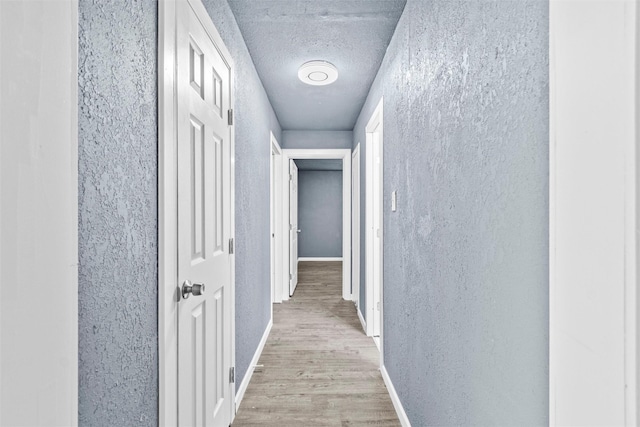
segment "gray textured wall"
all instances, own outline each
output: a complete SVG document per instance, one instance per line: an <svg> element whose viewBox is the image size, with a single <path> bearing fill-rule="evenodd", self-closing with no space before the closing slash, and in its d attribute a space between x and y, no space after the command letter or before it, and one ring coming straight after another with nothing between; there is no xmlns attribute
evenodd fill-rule
<svg viewBox="0 0 640 427"><path fill-rule="evenodd" d="M269 133L271 129L279 142L282 138L280 126L267 97L230 8L226 0L203 0L204 5L235 62L234 79L235 152L236 270L236 388L240 385L269 321L271 313L270 266L270 235L269 213L270 172L269 157L270 137Z"/></svg>
<svg viewBox="0 0 640 427"><path fill-rule="evenodd" d="M79 0L79 178L79 424L94 426L157 426L158 375L157 332L157 3L152 0L132 2L121 0L99 1Z"/></svg>
<svg viewBox="0 0 640 427"><path fill-rule="evenodd" d="M364 127L380 97L384 94L384 362L412 425L547 425L548 419L548 1L491 1L409 0L354 132L354 142L364 142ZM390 194L398 190L398 212L390 212Z"/></svg>
<svg viewBox="0 0 640 427"><path fill-rule="evenodd" d="M351 149L353 140L353 131L314 131L284 130L282 133L281 147L284 149Z"/></svg>
<svg viewBox="0 0 640 427"><path fill-rule="evenodd" d="M342 257L342 171L324 171L302 170L298 172L298 204L299 208L298 219L298 228L302 230L299 236L299 257Z"/></svg>

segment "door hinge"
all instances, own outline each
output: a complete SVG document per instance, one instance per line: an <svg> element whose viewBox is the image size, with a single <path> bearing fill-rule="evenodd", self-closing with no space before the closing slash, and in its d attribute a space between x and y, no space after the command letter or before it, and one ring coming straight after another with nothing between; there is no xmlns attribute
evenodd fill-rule
<svg viewBox="0 0 640 427"><path fill-rule="evenodd" d="M293 274L289 273L289 280L292 280L292 275Z"/></svg>
<svg viewBox="0 0 640 427"><path fill-rule="evenodd" d="M229 373L229 382L231 383L235 383L235 367L231 367Z"/></svg>
<svg viewBox="0 0 640 427"><path fill-rule="evenodd" d="M380 301L378 301L376 307L378 312L379 310L380 312Z"/></svg>
<svg viewBox="0 0 640 427"><path fill-rule="evenodd" d="M234 254L234 238L230 238L229 241L229 254Z"/></svg>
<svg viewBox="0 0 640 427"><path fill-rule="evenodd" d="M228 125L232 126L233 124L233 109L229 109L228 112Z"/></svg>
<svg viewBox="0 0 640 427"><path fill-rule="evenodd" d="M293 175L289 174L289 181L292 181L292 176Z"/></svg>

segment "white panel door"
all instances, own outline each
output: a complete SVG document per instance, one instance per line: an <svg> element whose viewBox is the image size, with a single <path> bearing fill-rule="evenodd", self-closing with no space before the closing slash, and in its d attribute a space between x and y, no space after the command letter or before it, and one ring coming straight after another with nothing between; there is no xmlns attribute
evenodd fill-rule
<svg viewBox="0 0 640 427"><path fill-rule="evenodd" d="M230 376L232 351L231 346L231 257L229 250L231 203L230 171L231 163L230 139L231 129L226 119L230 100L230 67L216 47L189 3L178 2L177 50L178 192L178 279L180 298L178 313L178 417L180 426L228 426L231 421L234 396ZM193 287L190 294L186 292L190 283Z"/></svg>
<svg viewBox="0 0 640 427"><path fill-rule="evenodd" d="M298 169L294 161L295 160L290 160L290 189L289 193L290 197L290 269L290 297L294 293L298 280L298 234L302 231L298 229Z"/></svg>

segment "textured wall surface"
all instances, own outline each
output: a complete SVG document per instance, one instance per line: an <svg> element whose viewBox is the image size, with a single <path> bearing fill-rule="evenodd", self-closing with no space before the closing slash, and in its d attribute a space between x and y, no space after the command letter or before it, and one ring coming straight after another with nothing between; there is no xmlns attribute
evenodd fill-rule
<svg viewBox="0 0 640 427"><path fill-rule="evenodd" d="M269 197L270 167L270 130L281 142L281 129L259 78L230 8L226 0L204 0L205 6L232 57L235 64L234 76L235 160L235 198L236 219L235 223L236 285L236 388L240 385L269 321L271 313L269 218L270 201Z"/></svg>
<svg viewBox="0 0 640 427"><path fill-rule="evenodd" d="M342 183L342 171L323 171L303 170L298 172L298 228L302 231L299 235L299 257L342 257Z"/></svg>
<svg viewBox="0 0 640 427"><path fill-rule="evenodd" d="M351 149L353 140L353 131L307 131L285 130L282 134L281 148L286 149Z"/></svg>
<svg viewBox="0 0 640 427"><path fill-rule="evenodd" d="M157 4L151 0L132 2L122 0L104 1L79 0L79 183L79 424L94 426L157 426L158 375L157 338L157 29Z"/></svg>
<svg viewBox="0 0 640 427"><path fill-rule="evenodd" d="M547 1L436 1L409 0L354 132L354 142L364 142L364 127L380 98L384 94L384 362L412 425L545 425L548 421L548 17ZM390 212L390 194L398 190L398 212Z"/></svg>
<svg viewBox="0 0 640 427"><path fill-rule="evenodd" d="M157 425L157 163L157 3L149 0L133 3L117 1L101 2L81 0L79 24L79 207L80 211L79 272L79 386L80 425ZM241 382L270 318L268 217L261 213L269 210L269 130L280 140L281 131L228 5L225 0L209 0L205 5L235 62L236 172L236 342L237 384Z"/></svg>

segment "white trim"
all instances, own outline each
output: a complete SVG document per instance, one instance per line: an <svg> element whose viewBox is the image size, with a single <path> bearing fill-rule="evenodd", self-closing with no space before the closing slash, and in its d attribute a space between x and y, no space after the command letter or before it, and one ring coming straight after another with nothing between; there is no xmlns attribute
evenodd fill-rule
<svg viewBox="0 0 640 427"><path fill-rule="evenodd" d="M176 68L176 38L177 0L160 0L158 19L158 89L159 93L158 104L158 307L159 405L159 425L178 425L177 397L178 379L178 350L177 346L178 314L176 299L177 263L177 133L177 101L175 80ZM216 47L230 67L230 88L234 87L235 69L233 60L201 0L179 0L188 1ZM235 238L235 126L230 126L231 171L230 193L231 215L230 222L231 238ZM231 255L230 267L231 335L231 365L235 367L235 255ZM234 109L234 91L230 90L230 108ZM235 412L231 411L231 422L235 416ZM229 387L235 392L233 384Z"/></svg>
<svg viewBox="0 0 640 427"><path fill-rule="evenodd" d="M373 274L372 249L371 241L372 237L371 229L373 220L373 211L370 185L371 185L373 178L372 166L371 168L373 152L370 148L370 134L366 133L365 148L365 232L365 267L364 269L365 293L366 311L362 314L369 321L370 312L373 302L372 286L370 282ZM373 336L373 322L368 322L366 332L366 336Z"/></svg>
<svg viewBox="0 0 640 427"><path fill-rule="evenodd" d="M365 274L366 304L367 336L374 336L374 322L370 321L376 314L372 277L378 277L380 298L379 325L379 333L382 349L383 321L383 255L384 217L383 213L384 199L383 185L384 181L383 172L383 97L381 97L365 128L366 136L365 154L366 160L366 183L366 193L365 250ZM379 208L380 226L379 246L380 252L380 259L378 265L374 261L374 250L375 239L373 235L373 216L374 208L372 195L373 191L374 167L379 170L380 188L380 204ZM379 132L379 139L380 161L379 165L374 165L373 141L372 136L375 132ZM381 363L383 366L383 351L380 351Z"/></svg>
<svg viewBox="0 0 640 427"><path fill-rule="evenodd" d="M177 213L175 207L177 203L177 153L175 141L176 129L175 125L176 115L175 73L176 35L176 2L169 0L161 0L159 4L158 47L158 88L159 92L158 104L158 240L158 317L159 345L158 349L159 365L159 425L178 425L177 402L177 307L174 296L177 273Z"/></svg>
<svg viewBox="0 0 640 427"><path fill-rule="evenodd" d="M626 77L633 89L633 107L623 110L627 116L628 121L633 127L628 141L625 145L625 171L626 177L624 198L625 202L625 226L624 231L625 239L625 281L624 285L625 313L624 325L625 333L624 351L625 355L625 425L630 426L637 426L640 422L640 354L638 336L640 332L640 318L638 312L640 308L638 281L639 256L638 247L640 243L640 222L638 205L639 180L638 168L640 164L638 145L640 86L638 79L640 75L638 48L640 44L640 8L637 1L629 3L625 16L625 26L632 34L626 41L625 45L628 69Z"/></svg>
<svg viewBox="0 0 640 427"><path fill-rule="evenodd" d="M388 391L393 404L397 414L400 422L403 427L411 427L411 424L404 409L399 397L384 365L382 365L380 369L381 374Z"/></svg>
<svg viewBox="0 0 640 427"><path fill-rule="evenodd" d="M269 322L267 326L259 344L250 363L249 367L240 385L237 390L235 398L235 407L236 413L239 409L240 405L251 379L259 360L273 325L273 317Z"/></svg>
<svg viewBox="0 0 640 427"><path fill-rule="evenodd" d="M366 322L361 312L361 311L360 307L356 305L356 310L361 324L364 332L366 335Z"/></svg>
<svg viewBox="0 0 640 427"><path fill-rule="evenodd" d="M281 167L282 153L282 149L279 144L272 131L270 131L269 155L270 161L270 215L274 215L275 218L270 218L270 231L274 236L274 245L273 252L270 259L270 268L274 268L275 272L271 271L270 277L272 281L271 285L272 303L282 303L282 286L276 286L283 281L282 243L284 238L282 232L282 222L278 220L282 215L282 186L281 184L282 176L279 172ZM271 158L275 152L275 159ZM275 228L272 227L275 220Z"/></svg>
<svg viewBox="0 0 640 427"><path fill-rule="evenodd" d="M382 96L379 102L371 117L370 121L365 128L365 132L375 132L379 134L379 142L378 147L379 153L379 164L375 166L378 170L379 178L379 198L380 202L378 208L379 212L380 230L378 249L379 247L379 263L375 272L378 276L379 306L379 338L380 360L380 366L384 366L384 328L383 324L384 296L384 280L383 276L384 256L384 168L384 138L383 111L384 99ZM375 309L371 303L371 309L375 316ZM366 133L369 141L372 134ZM369 146L366 151L371 151Z"/></svg>
<svg viewBox="0 0 640 427"><path fill-rule="evenodd" d="M342 159L343 165L343 236L342 255L343 287L342 295L344 300L352 300L350 281L351 283L351 239L348 237L351 236L351 149L283 149L282 169L283 175L283 194L289 194L289 159ZM289 212L289 197L283 197L283 213L282 217L283 230L289 230L289 220L287 212ZM285 269L282 271L290 271L289 266L289 245L283 245L283 258ZM283 289L287 289L283 293L283 300L289 300L289 284L288 277L283 282Z"/></svg>
<svg viewBox="0 0 640 427"><path fill-rule="evenodd" d="M361 179L360 174L361 170L360 163L360 143L358 143L352 154L352 233L351 237L352 263L352 274L351 289L352 297L356 304L356 308L360 306L360 258L361 254L360 237L360 229L361 225L360 216L361 209L360 202L361 190L360 183Z"/></svg>
<svg viewBox="0 0 640 427"><path fill-rule="evenodd" d="M342 261L343 257L299 257L297 262L321 262L338 261Z"/></svg>

